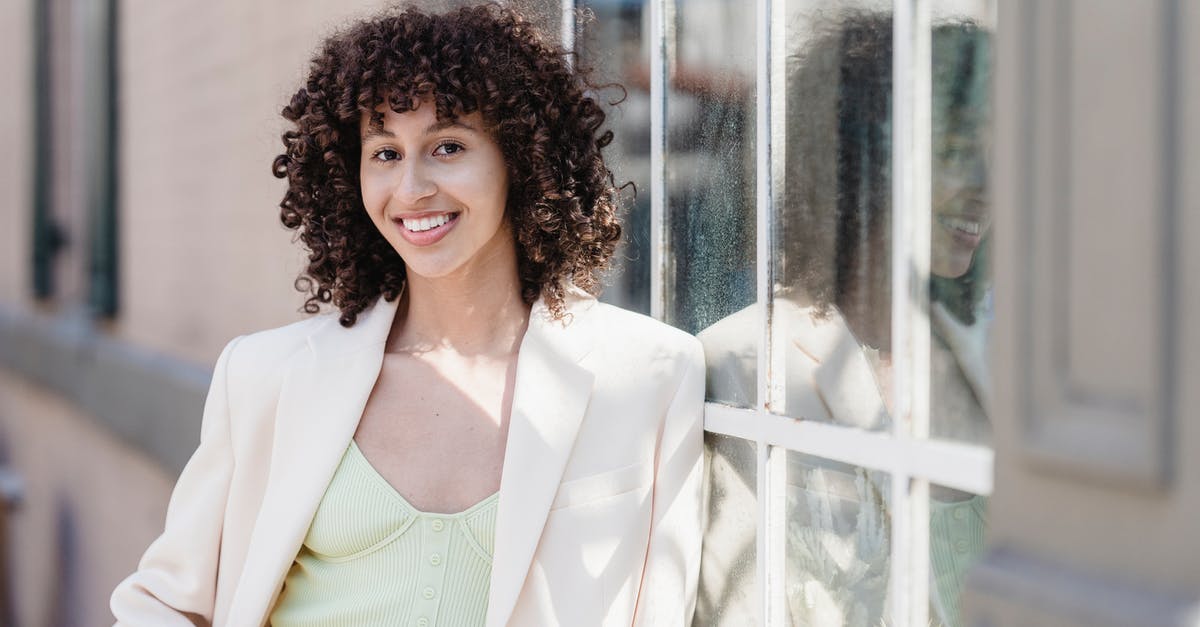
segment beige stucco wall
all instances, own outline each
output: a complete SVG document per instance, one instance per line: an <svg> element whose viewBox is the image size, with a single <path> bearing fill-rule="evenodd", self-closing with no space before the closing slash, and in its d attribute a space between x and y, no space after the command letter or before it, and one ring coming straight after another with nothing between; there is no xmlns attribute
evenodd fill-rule
<svg viewBox="0 0 1200 627"><path fill-rule="evenodd" d="M383 4L374 0L332 3L275 0L249 3L238 0L178 3L135 0L123 4L120 28L122 44L121 175L121 312L112 329L115 335L145 347L207 365L231 336L294 321L303 298L291 286L304 261L301 251L278 221L278 203L286 186L270 174L270 163L282 146L278 136L285 126L279 112L300 80L307 60L323 35L341 20Z"/></svg>
<svg viewBox="0 0 1200 627"><path fill-rule="evenodd" d="M102 625L112 621L106 602L114 586L135 567L139 555L160 530L174 477L141 453L112 438L95 420L46 391L0 369L0 463L17 472L25 483L25 498L12 517L9 531L10 571L19 624L31 627L58 625Z"/></svg>
<svg viewBox="0 0 1200 627"><path fill-rule="evenodd" d="M1200 236L1200 190L1190 174L1200 163L1200 81L1195 80L1200 67L1194 35L1200 34L1200 9L1192 3L1181 3L1179 71L1176 86L1181 127L1176 137L1181 162L1177 164L1181 189L1175 209L1176 283L1158 286L1171 295L1165 301L1177 311L1170 341L1178 358L1164 376L1174 377L1178 397L1157 457L1170 456L1174 462L1164 484L1153 487L1077 475L1037 463L1025 456L1030 409L1019 395L1021 377L1028 368L1017 328L1028 293L1016 269L1029 244L1015 237L1002 238L997 275L997 367L996 492L991 503L993 545L1013 547L1116 582L1195 599L1200 585L1200 542L1195 533L1200 514L1200 458L1191 452L1200 448L1200 421L1195 420L1200 401L1200 327L1195 322L1200 314L1200 254L1196 253ZM1072 60L1073 77L1089 71L1121 86L1128 99L1079 98L1071 115L1105 115L1116 136L1132 124L1119 121L1124 111L1151 108L1163 95L1156 81L1152 90L1128 89L1133 74L1153 74L1160 66L1160 21L1165 2L1140 4L1112 4L1104 12L1074 15L1075 32L1128 32L1130 39L1114 49L1127 64L1126 68L1078 52ZM1152 303L1128 296L1133 287L1114 281L1106 292L1089 301L1074 292L1068 328L1094 346L1105 347L1104 358L1092 367L1118 373L1130 358L1096 321L1098 312L1117 310L1137 321L1128 334L1140 338L1163 326ZM1010 219L1022 198L1017 139L1029 136L1017 118L1022 90L1007 81L1030 78L1017 72L1019 45L1003 47L999 101L998 233L1022 233ZM1106 253L1126 265L1160 261L1161 247L1132 246ZM1126 171L1119 186L1158 189L1162 165L1142 173ZM1135 211L1139 221L1159 223L1162 210L1155 195L1148 195L1141 206L1120 206L1117 211ZM1077 172L1099 173L1107 156L1075 151L1071 157ZM1000 30L1013 42L1022 41L1017 25L1005 21ZM1148 133L1135 139L1157 147L1161 137ZM1043 36L1062 37L1067 26L1057 25ZM1102 216L1104 207L1092 207L1093 216ZM1124 451L1111 451L1112 458L1124 457ZM1075 366L1071 375L1088 376ZM1001 14L1016 19L1002 7Z"/></svg>
<svg viewBox="0 0 1200 627"><path fill-rule="evenodd" d="M10 96L0 99L0 145L7 147L0 151L0 302L15 303L23 301L28 290L27 260L30 254L30 213L26 208L30 206L32 146L31 141L32 99L12 96L29 93L32 82L32 3L28 0L11 0L0 4L0 57L3 61L4 72L0 72L0 92Z"/></svg>

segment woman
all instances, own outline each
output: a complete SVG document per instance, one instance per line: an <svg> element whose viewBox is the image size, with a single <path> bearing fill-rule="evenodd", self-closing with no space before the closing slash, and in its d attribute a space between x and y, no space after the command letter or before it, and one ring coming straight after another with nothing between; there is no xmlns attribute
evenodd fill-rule
<svg viewBox="0 0 1200 627"><path fill-rule="evenodd" d="M790 416L877 431L890 430L891 316L891 164L892 18L888 13L844 13L821 19L788 76L788 189L781 213L779 286L772 315L773 348L783 391L772 409ZM986 248L990 219L985 201L990 49L989 33L971 22L939 22L932 31L933 138L931 264L931 437L983 443L989 440L986 336L989 323ZM793 625L874 627L888 621L891 531L889 475L798 453L789 453L787 475L786 582L787 613ZM722 572L732 564L752 564L755 529L742 513L755 508L754 445L730 438L713 441L710 515L705 541L697 625L741 625L757 604L750 576L736 580ZM985 499L933 485L930 506L930 616L934 625L962 625L959 601L966 569L983 550ZM744 406L754 402L756 350L761 309L747 308L700 332L709 363L709 397Z"/></svg>
<svg viewBox="0 0 1200 627"><path fill-rule="evenodd" d="M690 615L699 567L703 354L695 339L647 318L600 304L591 294L619 236L612 177L599 152L611 139L584 77L512 10L483 5L433 16L408 9L359 23L327 40L283 115L293 123L273 172L289 181L280 216L310 250L308 269L297 285L309 290L306 312L330 302L337 311L231 341L218 360L205 411L200 446L180 476L169 506L165 531L111 597L119 625L310 625L682 625Z"/></svg>

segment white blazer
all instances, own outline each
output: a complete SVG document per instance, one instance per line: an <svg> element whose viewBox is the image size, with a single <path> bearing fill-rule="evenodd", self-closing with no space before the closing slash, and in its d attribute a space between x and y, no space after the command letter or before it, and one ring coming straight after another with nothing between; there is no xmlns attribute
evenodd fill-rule
<svg viewBox="0 0 1200 627"><path fill-rule="evenodd" d="M684 625L692 617L698 573L701 537L702 423L705 367L700 343L689 335L646 317L603 304L575 288L568 292L566 322L553 322L543 301L535 303L520 347L499 499L487 626ZM164 533L148 548L137 569L113 593L110 605L119 625L158 626L202 624L256 626L266 622L325 490L354 433L379 371L397 304L381 300L346 330L332 313L232 340L218 359L203 416L200 445L181 474L170 500Z"/></svg>

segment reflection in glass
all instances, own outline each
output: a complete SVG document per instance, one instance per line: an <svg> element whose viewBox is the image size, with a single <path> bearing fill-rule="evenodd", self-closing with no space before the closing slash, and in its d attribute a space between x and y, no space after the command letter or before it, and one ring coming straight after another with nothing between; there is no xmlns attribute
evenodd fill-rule
<svg viewBox="0 0 1200 627"><path fill-rule="evenodd" d="M890 13L855 12L836 14L796 10L789 14L788 31L804 41L787 66L784 201L777 213L775 252L777 275L774 342L785 380L783 400L772 409L788 415L875 430L890 430L891 326L891 184L892 22ZM934 436L986 443L990 434L986 414L986 341L990 302L986 250L990 220L987 202L987 132L989 128L990 34L970 16L955 15L936 19L933 34L932 188L933 212L931 298L933 403L930 428ZM956 2L958 10L972 3Z"/></svg>
<svg viewBox="0 0 1200 627"><path fill-rule="evenodd" d="M754 15L741 0L699 0L676 3L675 56L668 79L667 108L667 202L669 246L667 322L694 333L755 300L755 188Z"/></svg>
<svg viewBox="0 0 1200 627"><path fill-rule="evenodd" d="M988 194L991 117L991 34L985 26L991 3L984 0L955 3L958 11L972 9L972 15L935 23L932 35L931 238L930 436L987 445L991 431L985 408L989 406L989 332L992 320L991 278L989 262L991 215ZM983 554L987 515L987 498L939 486L930 486L930 617L949 627L963 626L960 601L967 569ZM949 4L944 0L933 7Z"/></svg>
<svg viewBox="0 0 1200 627"><path fill-rule="evenodd" d="M931 385L930 436L982 444L990 442L990 426L985 412L990 394L988 370L989 350L988 340L992 317L991 282L989 260L991 212L988 202L988 164L991 105L991 36L977 21L965 19L935 24L932 41L932 152L931 312ZM974 8L974 16L987 16L989 1L956 2L957 9Z"/></svg>
<svg viewBox="0 0 1200 627"><path fill-rule="evenodd" d="M786 415L873 430L890 430L891 316L891 192L892 17L890 13L813 11L798 1L788 6L788 40L802 42L788 59L785 144L784 202L777 212L775 309L772 313L773 375L782 377L783 398L772 409ZM935 23L933 35L933 179L934 219L932 297L932 434L985 444L989 431L986 413L986 325L990 319L987 265L987 142L991 35L972 18L942 16ZM789 462L788 609L795 625L878 625L887 615L890 510L887 483L879 474L795 454ZM945 548L960 548L961 533L946 525L943 512L975 512L972 524L984 528L984 499L935 486L931 491L931 617L937 625L959 626L956 582L961 582L961 562L946 559ZM742 401L754 400L753 354L744 338L758 332L756 307L749 307L720 320L700 333L708 357L710 386Z"/></svg>
<svg viewBox="0 0 1200 627"><path fill-rule="evenodd" d="M940 624L951 626L962 626L961 598L968 569L983 555L986 524L986 497L962 493L937 486L931 486L930 513L930 616L940 620Z"/></svg>
<svg viewBox="0 0 1200 627"><path fill-rule="evenodd" d="M810 9L789 14L788 31L804 34L804 43L788 60L786 75L786 149L784 202L777 212L775 252L779 281L775 296L774 349L783 365L785 398L773 409L791 416L877 430L888 429L887 397L891 358L891 183L892 21L890 13L843 13L831 15Z"/></svg>
<svg viewBox="0 0 1200 627"><path fill-rule="evenodd" d="M706 461L708 481L707 515L700 570L700 579L694 627L740 627L757 624L756 565L756 534L757 504L756 443L738 438L706 432Z"/></svg>
<svg viewBox="0 0 1200 627"><path fill-rule="evenodd" d="M850 627L875 627L888 621L886 602L889 581L890 519L887 515L890 491L890 475L789 451L787 459L786 594L790 624L799 627L838 625Z"/></svg>
<svg viewBox="0 0 1200 627"><path fill-rule="evenodd" d="M786 594L791 625L800 626L838 625L872 627L887 623L890 609L887 602L890 573L890 475L796 453L789 453L788 461ZM941 497L930 499L930 615L932 625L962 626L961 601L967 571L983 553L986 522L986 499L978 495L962 494L934 485L930 492Z"/></svg>
<svg viewBox="0 0 1200 627"><path fill-rule="evenodd" d="M610 1L582 0L576 5L582 10L581 29L576 45L580 67L593 70L593 81L600 86L618 84L624 88L602 87L597 94L607 115L606 126L614 132L613 142L604 150L605 161L612 171L616 184L633 183L622 195L622 238L614 255L602 299L613 304L645 314L650 314L650 69L649 11L644 2L636 0L616 3Z"/></svg>

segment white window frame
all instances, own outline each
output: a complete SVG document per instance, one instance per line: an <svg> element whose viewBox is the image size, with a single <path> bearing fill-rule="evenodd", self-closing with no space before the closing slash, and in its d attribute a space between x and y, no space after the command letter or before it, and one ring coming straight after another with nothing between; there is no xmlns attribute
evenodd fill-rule
<svg viewBox="0 0 1200 627"><path fill-rule="evenodd" d="M993 490L994 453L988 446L929 439L930 357L929 297L926 280L930 264L931 204L931 21L929 0L894 0L893 64L892 317L894 415L899 416L890 434L778 415L771 411L782 391L782 381L773 381L770 374L783 371L771 349L772 246L775 211L782 193L783 161L772 157L772 147L781 144L786 121L784 80L786 25L771 16L784 16L786 0L756 0L756 288L764 332L758 351L756 404L749 410L710 402L705 405L705 431L755 442L758 484L757 565L760 616L767 627L785 626L785 510L786 452L793 451L888 473L891 478L891 624L923 627L928 624L929 486L934 484L986 496ZM664 320L670 242L667 234L666 165L667 76L673 65L675 0L647 0L651 13L651 303L651 316ZM575 41L575 0L562 0L562 42L570 50Z"/></svg>

